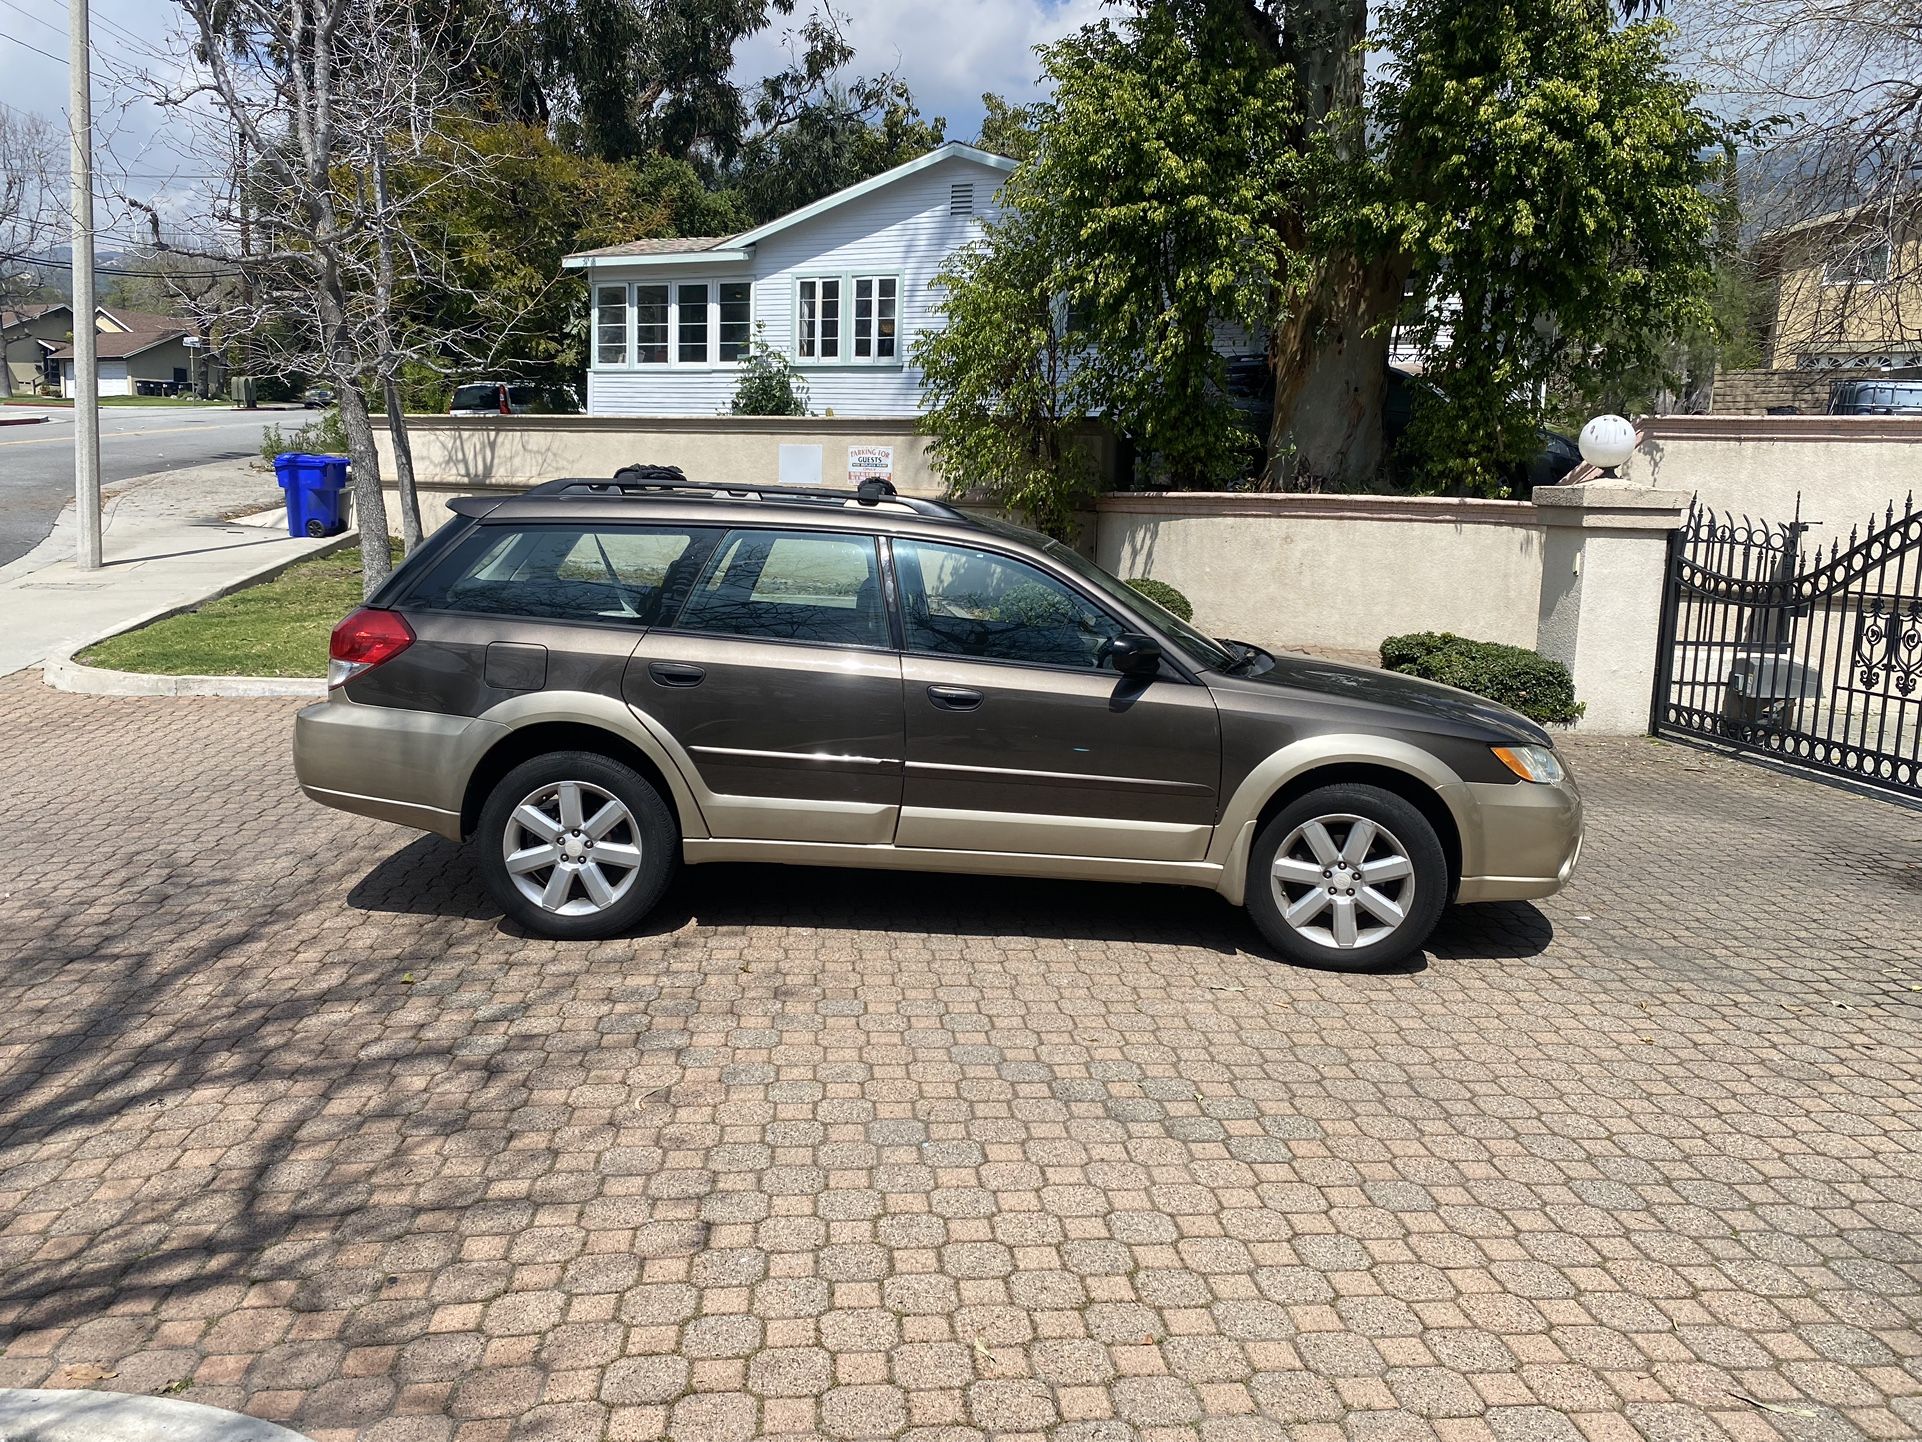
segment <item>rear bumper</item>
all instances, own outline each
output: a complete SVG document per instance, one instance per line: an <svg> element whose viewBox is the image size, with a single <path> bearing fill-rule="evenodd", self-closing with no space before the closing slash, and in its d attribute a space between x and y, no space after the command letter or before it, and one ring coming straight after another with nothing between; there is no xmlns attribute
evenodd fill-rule
<svg viewBox="0 0 1922 1442"><path fill-rule="evenodd" d="M476 761L507 729L495 723L437 713L357 704L332 698L301 710L296 717L293 756L296 779L307 797L335 808L461 839L461 816L467 782Z"/></svg>
<svg viewBox="0 0 1922 1442"><path fill-rule="evenodd" d="M1468 783L1448 788L1447 799L1461 826L1462 875L1456 899L1464 903L1521 900L1548 896L1564 887L1578 863L1583 835L1582 798L1571 780L1554 785Z"/></svg>

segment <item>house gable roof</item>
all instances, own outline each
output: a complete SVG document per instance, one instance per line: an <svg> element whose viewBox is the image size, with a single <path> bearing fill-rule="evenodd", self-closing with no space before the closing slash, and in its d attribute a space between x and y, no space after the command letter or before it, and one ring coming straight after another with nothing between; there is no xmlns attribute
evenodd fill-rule
<svg viewBox="0 0 1922 1442"><path fill-rule="evenodd" d="M191 333L187 328L178 326L165 330L140 330L120 332L100 332L96 339L96 354L98 359L127 359L170 342L178 342ZM74 347L69 341L53 350L51 355L60 360L74 359Z"/></svg>
<svg viewBox="0 0 1922 1442"><path fill-rule="evenodd" d="M587 268L597 261L618 260L641 264L711 260L744 260L757 242L875 192L952 158L966 159L1007 174L1018 167L1014 160L959 142L946 142L920 157L845 188L748 231L729 237L704 237L642 241L570 255L562 262L567 269Z"/></svg>

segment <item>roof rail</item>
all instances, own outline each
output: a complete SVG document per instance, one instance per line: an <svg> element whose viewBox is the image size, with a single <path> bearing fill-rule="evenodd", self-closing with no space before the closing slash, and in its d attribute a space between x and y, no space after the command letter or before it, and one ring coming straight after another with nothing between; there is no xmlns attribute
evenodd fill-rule
<svg viewBox="0 0 1922 1442"><path fill-rule="evenodd" d="M864 481L855 489L739 482L690 481L678 467L636 464L619 469L612 478L561 478L536 487L523 494L531 496L585 495L638 497L676 493L694 494L740 501L771 501L875 507L886 505L942 519L966 520L965 514L944 502L901 495L889 481L874 478Z"/></svg>

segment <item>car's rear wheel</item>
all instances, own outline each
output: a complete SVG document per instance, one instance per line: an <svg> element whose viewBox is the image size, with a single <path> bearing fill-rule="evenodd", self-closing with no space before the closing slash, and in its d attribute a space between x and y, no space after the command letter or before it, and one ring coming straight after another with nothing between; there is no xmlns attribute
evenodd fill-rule
<svg viewBox="0 0 1922 1442"><path fill-rule="evenodd" d="M637 925L655 905L671 879L679 859L678 829L670 808L647 779L625 764L594 752L569 751L532 758L512 770L491 790L472 841L485 882L505 913L531 931L557 939L584 940L617 935Z"/></svg>
<svg viewBox="0 0 1922 1442"><path fill-rule="evenodd" d="M1409 801L1385 789L1359 784L1335 784L1304 795L1278 812L1260 831L1251 852L1246 907L1269 943L1289 960L1308 965L1364 969L1393 965L1416 951L1428 938L1448 899L1449 875L1445 853L1430 821Z"/></svg>

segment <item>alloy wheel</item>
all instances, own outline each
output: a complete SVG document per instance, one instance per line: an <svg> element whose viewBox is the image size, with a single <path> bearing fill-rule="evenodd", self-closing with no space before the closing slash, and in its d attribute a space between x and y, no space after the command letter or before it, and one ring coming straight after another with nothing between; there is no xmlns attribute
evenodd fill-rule
<svg viewBox="0 0 1922 1442"><path fill-rule="evenodd" d="M1330 949L1349 950L1381 943L1404 925L1416 895L1414 866L1402 841L1378 822L1353 814L1333 814L1309 820L1291 832L1278 849L1270 871L1274 900L1284 922L1305 939Z"/></svg>
<svg viewBox="0 0 1922 1442"><path fill-rule="evenodd" d="M565 780L546 784L524 797L510 813L503 835L503 856L509 877L520 894L547 911L569 916L592 916L617 903L633 886L642 862L640 831L628 806L607 789L585 781Z"/></svg>

